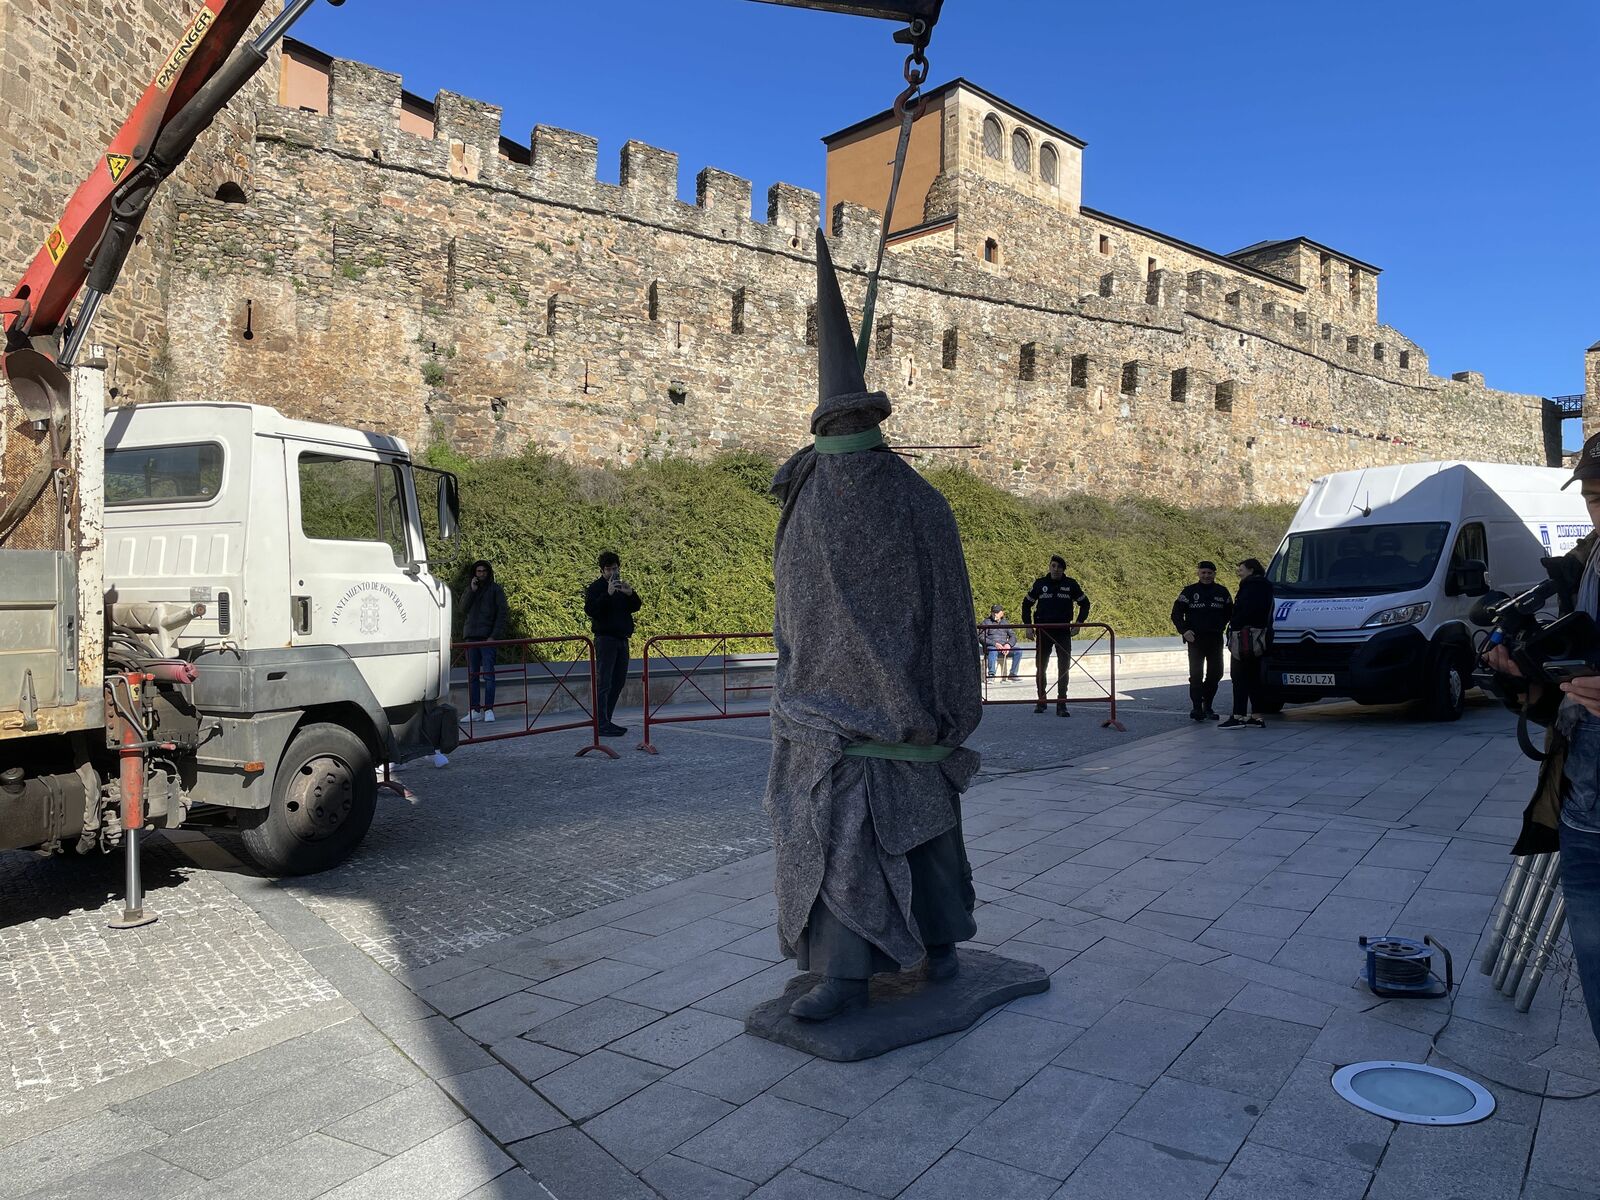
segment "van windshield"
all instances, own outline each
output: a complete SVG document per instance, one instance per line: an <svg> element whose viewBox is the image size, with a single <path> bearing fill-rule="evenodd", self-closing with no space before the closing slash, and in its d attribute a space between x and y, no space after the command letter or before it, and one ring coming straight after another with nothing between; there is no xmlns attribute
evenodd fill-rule
<svg viewBox="0 0 1600 1200"><path fill-rule="evenodd" d="M1277 596L1332 596L1377 594L1415 590L1430 582L1447 544L1448 522L1375 525L1290 533L1267 571Z"/></svg>

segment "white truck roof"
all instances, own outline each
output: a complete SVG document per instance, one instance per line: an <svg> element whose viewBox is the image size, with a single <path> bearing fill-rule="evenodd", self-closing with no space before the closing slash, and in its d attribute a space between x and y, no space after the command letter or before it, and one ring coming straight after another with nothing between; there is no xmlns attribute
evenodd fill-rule
<svg viewBox="0 0 1600 1200"><path fill-rule="evenodd" d="M249 413L252 434L270 437L285 437L343 447L368 449L409 458L411 453L403 440L379 433L289 418L270 406L233 402L209 401L175 401L166 403L125 406L107 411L106 426L109 434L118 442L128 431L153 424L165 430L180 422L185 435L190 437L205 430L205 412Z"/></svg>
<svg viewBox="0 0 1600 1200"><path fill-rule="evenodd" d="M1364 510L1387 522L1428 521L1462 512L1476 494L1489 493L1502 499L1511 510L1529 517L1566 514L1583 515L1585 506L1576 492L1561 492L1571 473L1563 469L1463 461L1433 461L1338 472L1314 479L1291 527L1295 529L1336 527L1364 519Z"/></svg>

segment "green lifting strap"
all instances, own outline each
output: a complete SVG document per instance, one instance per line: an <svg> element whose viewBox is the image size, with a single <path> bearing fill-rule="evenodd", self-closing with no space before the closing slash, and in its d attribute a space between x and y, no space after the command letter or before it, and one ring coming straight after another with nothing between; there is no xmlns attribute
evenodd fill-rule
<svg viewBox="0 0 1600 1200"><path fill-rule="evenodd" d="M819 436L814 439L814 451L819 454L842 454L875 449L876 447L886 444L880 427L874 427L855 434L828 436Z"/></svg>
<svg viewBox="0 0 1600 1200"><path fill-rule="evenodd" d="M945 761L957 748L937 745L918 745L906 743L892 744L869 742L851 744L844 749L844 754L848 756L887 759L902 761L935 763Z"/></svg>

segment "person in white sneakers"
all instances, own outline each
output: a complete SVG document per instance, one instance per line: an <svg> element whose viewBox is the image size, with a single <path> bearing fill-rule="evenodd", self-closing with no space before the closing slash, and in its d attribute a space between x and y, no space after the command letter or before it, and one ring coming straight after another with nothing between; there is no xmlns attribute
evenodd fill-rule
<svg viewBox="0 0 1600 1200"><path fill-rule="evenodd" d="M504 638L509 612L504 590L494 579L493 566L486 560L479 560L472 565L470 582L460 598L463 624L463 641L492 644L470 645L467 650L471 720L494 721L496 647L492 643Z"/></svg>

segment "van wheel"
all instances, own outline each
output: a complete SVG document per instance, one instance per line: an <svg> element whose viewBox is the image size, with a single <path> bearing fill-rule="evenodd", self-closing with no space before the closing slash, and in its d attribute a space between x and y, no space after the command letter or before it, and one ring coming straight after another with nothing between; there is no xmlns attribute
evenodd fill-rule
<svg viewBox="0 0 1600 1200"><path fill-rule="evenodd" d="M1428 719L1439 721L1456 721L1464 712L1466 691L1470 684L1465 659L1458 653L1448 648L1435 653L1424 697L1424 707Z"/></svg>
<svg viewBox="0 0 1600 1200"><path fill-rule="evenodd" d="M250 856L269 874L300 875L326 870L345 860L365 836L376 809L376 775L371 753L364 741L345 727L327 722L304 725L292 738L275 775L271 802L264 820L241 833Z"/></svg>

